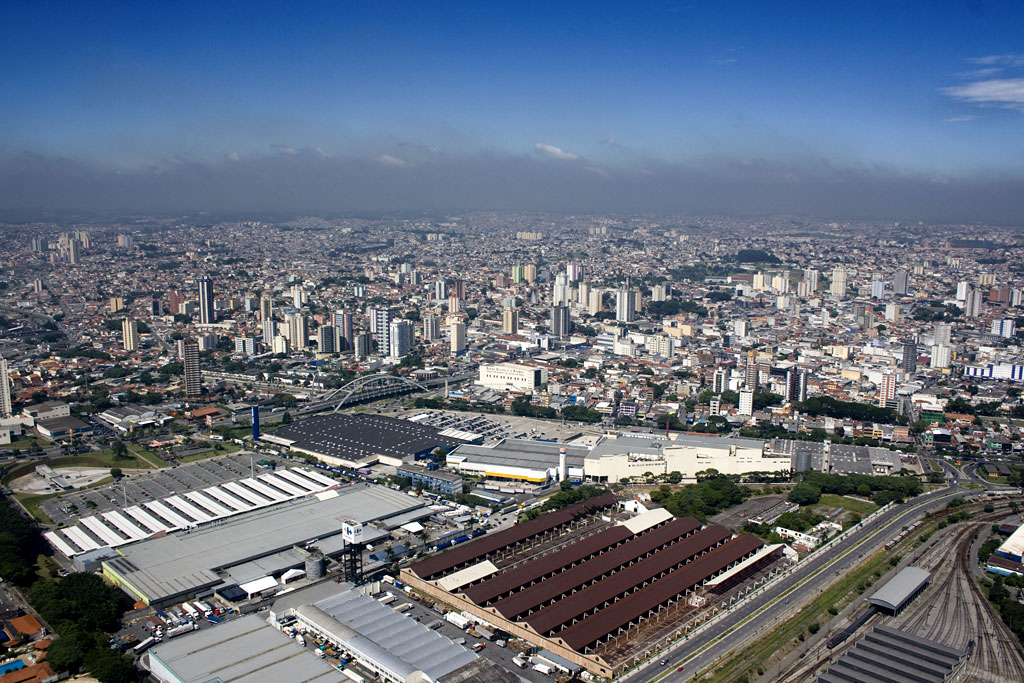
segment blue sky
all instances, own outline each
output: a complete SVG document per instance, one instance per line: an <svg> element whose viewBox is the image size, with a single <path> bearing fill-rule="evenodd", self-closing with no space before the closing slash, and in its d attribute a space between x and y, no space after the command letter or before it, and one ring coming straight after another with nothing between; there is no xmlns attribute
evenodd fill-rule
<svg viewBox="0 0 1024 683"><path fill-rule="evenodd" d="M297 153L365 159L400 168L437 156L521 155L585 164L599 172L644 168L655 162L682 164L812 161L844 167L940 177L1020 177L1024 169L1024 2L837 2L429 3L222 3L8 2L0 6L0 57L5 67L0 86L0 158L29 154L127 170L184 162L209 164Z"/></svg>

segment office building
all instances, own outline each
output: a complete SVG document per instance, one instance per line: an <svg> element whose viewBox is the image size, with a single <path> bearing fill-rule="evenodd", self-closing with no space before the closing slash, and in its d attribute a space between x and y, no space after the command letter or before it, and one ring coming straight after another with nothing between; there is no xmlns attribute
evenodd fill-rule
<svg viewBox="0 0 1024 683"><path fill-rule="evenodd" d="M909 291L909 276L906 270L901 269L895 272L893 280L893 293L896 295L907 295Z"/></svg>
<svg viewBox="0 0 1024 683"><path fill-rule="evenodd" d="M0 418L8 418L12 417L11 381L10 380L8 363L5 358L0 358Z"/></svg>
<svg viewBox="0 0 1024 683"><path fill-rule="evenodd" d="M268 318L263 321L261 328L262 328L263 343L268 346L272 343L272 341L278 334L277 322L270 318Z"/></svg>
<svg viewBox="0 0 1024 683"><path fill-rule="evenodd" d="M260 299L260 317L261 323L271 319L273 315L273 301L270 295L264 294Z"/></svg>
<svg viewBox="0 0 1024 683"><path fill-rule="evenodd" d="M441 338L440 327L440 318L434 314L428 313L422 316L423 334L423 340L428 342L436 340Z"/></svg>
<svg viewBox="0 0 1024 683"><path fill-rule="evenodd" d="M947 344L937 344L932 346L931 350L930 367L934 369L942 369L949 368L952 354L951 347Z"/></svg>
<svg viewBox="0 0 1024 683"><path fill-rule="evenodd" d="M738 414L746 416L751 416L753 413L753 396L754 392L750 390L744 389L739 392L738 410Z"/></svg>
<svg viewBox="0 0 1024 683"><path fill-rule="evenodd" d="M338 309L334 314L333 319L336 332L336 352L351 350L353 342L353 318L352 314Z"/></svg>
<svg viewBox="0 0 1024 683"><path fill-rule="evenodd" d="M569 308L564 305L556 305L551 307L550 322L550 334L554 337L562 338L568 336L570 331L570 317Z"/></svg>
<svg viewBox="0 0 1024 683"><path fill-rule="evenodd" d="M75 238L69 241L68 252L68 262L72 265L78 265L80 258L80 250L81 248L79 243Z"/></svg>
<svg viewBox="0 0 1024 683"><path fill-rule="evenodd" d="M459 321L452 321L449 327L450 353L454 355L462 352L466 350L467 342L467 336L465 324Z"/></svg>
<svg viewBox="0 0 1024 683"><path fill-rule="evenodd" d="M998 319L991 322L991 334L999 336L1003 338L1011 338L1015 336L1015 329L1016 321L1013 319Z"/></svg>
<svg viewBox="0 0 1024 683"><path fill-rule="evenodd" d="M603 308L603 291L596 289L590 291L587 306L587 311L588 315L597 315Z"/></svg>
<svg viewBox="0 0 1024 683"><path fill-rule="evenodd" d="M737 320L733 322L733 331L736 337L741 339L747 337L747 321L743 320Z"/></svg>
<svg viewBox="0 0 1024 683"><path fill-rule="evenodd" d="M794 367L787 370L786 381L786 393L784 398L788 402L801 402L806 401L807 395L807 373Z"/></svg>
<svg viewBox="0 0 1024 683"><path fill-rule="evenodd" d="M651 300L653 302L663 302L667 300L668 296L668 286L664 284L657 284L652 287Z"/></svg>
<svg viewBox="0 0 1024 683"><path fill-rule="evenodd" d="M895 402L897 383L896 375L893 373L887 373L882 376L879 391L879 407L888 407Z"/></svg>
<svg viewBox="0 0 1024 683"><path fill-rule="evenodd" d="M318 351L321 353L337 353L339 350L337 346L337 329L331 325L323 325L318 328L317 335Z"/></svg>
<svg viewBox="0 0 1024 683"><path fill-rule="evenodd" d="M290 350L287 338L282 335L276 335L272 338L271 347L271 352L274 354L287 354Z"/></svg>
<svg viewBox="0 0 1024 683"><path fill-rule="evenodd" d="M756 392L758 387L759 379L759 373L758 364L755 350L750 350L747 355L744 379L745 388Z"/></svg>
<svg viewBox="0 0 1024 683"><path fill-rule="evenodd" d="M373 341L373 336L369 333L364 333L355 334L353 346L354 355L357 360L364 360L370 355Z"/></svg>
<svg viewBox="0 0 1024 683"><path fill-rule="evenodd" d="M836 297L845 297L847 292L847 273L845 268L841 267L837 267L833 270L832 281L830 287L830 293Z"/></svg>
<svg viewBox="0 0 1024 683"><path fill-rule="evenodd" d="M488 365L481 365L479 378L476 383L497 391L511 391L529 393L544 384L548 381L547 369L541 366L523 365L512 363L499 363Z"/></svg>
<svg viewBox="0 0 1024 683"><path fill-rule="evenodd" d="M817 291L819 284L819 279L820 275L818 269L809 268L804 270L803 275L803 281L806 285L808 292L813 293Z"/></svg>
<svg viewBox="0 0 1024 683"><path fill-rule="evenodd" d="M504 334L518 334L519 328L519 315L518 310L511 308L504 308L502 316L502 330Z"/></svg>
<svg viewBox="0 0 1024 683"><path fill-rule="evenodd" d="M903 371L909 374L915 373L917 369L917 344L912 340L905 340L902 344L902 356L900 366Z"/></svg>
<svg viewBox="0 0 1024 683"><path fill-rule="evenodd" d="M212 280L208 277L202 277L199 282L199 324L211 324L215 322L214 299Z"/></svg>
<svg viewBox="0 0 1024 683"><path fill-rule="evenodd" d="M882 299L885 295L885 282L879 277L875 277L871 286L871 297L877 299Z"/></svg>
<svg viewBox="0 0 1024 683"><path fill-rule="evenodd" d="M968 288L966 294L964 310L964 315L969 318L973 318L980 317L982 312L983 294L981 290Z"/></svg>
<svg viewBox="0 0 1024 683"><path fill-rule="evenodd" d="M388 345L388 354L390 358L400 358L406 355L412 349L413 341L413 325L411 321L403 319L393 320L390 324Z"/></svg>
<svg viewBox="0 0 1024 683"><path fill-rule="evenodd" d="M134 351L138 349L139 341L137 323L134 319L126 318L122 320L123 347L125 351Z"/></svg>
<svg viewBox="0 0 1024 683"><path fill-rule="evenodd" d="M631 288L627 279L626 284L618 289L616 293L616 321L628 323L636 320L636 291Z"/></svg>
<svg viewBox="0 0 1024 683"><path fill-rule="evenodd" d="M257 351L255 338L250 336L240 336L235 338L234 342L235 346L235 353L250 356L256 355Z"/></svg>
<svg viewBox="0 0 1024 683"><path fill-rule="evenodd" d="M445 301L448 297L446 281L442 279L435 282L434 285L434 299L438 301Z"/></svg>
<svg viewBox="0 0 1024 683"><path fill-rule="evenodd" d="M292 348L298 350L304 349L308 344L308 326L306 318L300 313L290 313L286 315L286 322L289 341Z"/></svg>
<svg viewBox="0 0 1024 683"><path fill-rule="evenodd" d="M181 347L182 351L185 393L186 397L191 398L200 397L202 388L202 381L199 363L199 343L193 338L184 339Z"/></svg>
<svg viewBox="0 0 1024 683"><path fill-rule="evenodd" d="M537 269L536 265L532 264L528 264L524 266L524 278L526 282L530 284L534 283L537 279Z"/></svg>
<svg viewBox="0 0 1024 683"><path fill-rule="evenodd" d="M388 352L390 348L390 327L394 317L394 311L389 308L382 308L369 308L368 313L370 325L370 331L376 343L377 354L383 355Z"/></svg>
<svg viewBox="0 0 1024 683"><path fill-rule="evenodd" d="M728 390L728 371L723 369L719 369L714 372L712 382L712 389L713 393L718 394Z"/></svg>
<svg viewBox="0 0 1024 683"><path fill-rule="evenodd" d="M569 304L569 292L568 275L564 273L560 273L556 277L552 292L552 304L555 306L563 306Z"/></svg>

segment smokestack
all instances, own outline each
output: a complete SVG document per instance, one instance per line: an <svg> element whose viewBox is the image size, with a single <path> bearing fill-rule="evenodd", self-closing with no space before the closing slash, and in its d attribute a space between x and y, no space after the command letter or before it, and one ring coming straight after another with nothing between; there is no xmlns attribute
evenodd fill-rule
<svg viewBox="0 0 1024 683"><path fill-rule="evenodd" d="M567 458L566 449L563 445L559 450L559 482L568 480L567 471Z"/></svg>

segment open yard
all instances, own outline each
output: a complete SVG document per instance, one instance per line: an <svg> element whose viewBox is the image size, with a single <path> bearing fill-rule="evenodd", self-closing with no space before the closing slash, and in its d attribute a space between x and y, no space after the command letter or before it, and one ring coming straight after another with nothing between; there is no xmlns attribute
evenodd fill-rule
<svg viewBox="0 0 1024 683"><path fill-rule="evenodd" d="M846 510L857 514L863 517L877 510L878 506L874 503L868 500L864 500L847 496L842 496L834 494L822 494L819 505L831 507L840 507Z"/></svg>

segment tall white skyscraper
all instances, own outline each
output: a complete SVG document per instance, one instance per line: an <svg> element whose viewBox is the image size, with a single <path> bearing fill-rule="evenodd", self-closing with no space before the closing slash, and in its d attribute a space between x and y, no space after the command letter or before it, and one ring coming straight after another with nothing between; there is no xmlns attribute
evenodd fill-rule
<svg viewBox="0 0 1024 683"><path fill-rule="evenodd" d="M288 326L289 341L292 348L298 350L303 349L307 346L308 340L308 328L306 319L302 314L296 313L288 314L286 321Z"/></svg>
<svg viewBox="0 0 1024 683"><path fill-rule="evenodd" d="M983 303L983 294L981 290L969 288L968 289L965 301L964 312L965 316L971 318L980 317Z"/></svg>
<svg viewBox="0 0 1024 683"><path fill-rule="evenodd" d="M936 323L934 326L934 338L935 344L937 344L949 346L951 341L951 325L948 323Z"/></svg>
<svg viewBox="0 0 1024 683"><path fill-rule="evenodd" d="M465 350L467 345L466 336L466 326L461 322L455 321L450 324L449 334L450 342L450 350L453 355Z"/></svg>
<svg viewBox="0 0 1024 683"><path fill-rule="evenodd" d="M569 305L569 292L568 275L564 273L560 273L556 277L552 292L552 304L555 306Z"/></svg>
<svg viewBox="0 0 1024 683"><path fill-rule="evenodd" d="M965 281L959 281L957 285L956 299L960 301L965 301L967 297L970 290L969 282Z"/></svg>
<svg viewBox="0 0 1024 683"><path fill-rule="evenodd" d="M817 269L809 268L804 270L803 277L803 281L807 283L807 287L810 292L814 292L818 289L819 281L819 272Z"/></svg>
<svg viewBox="0 0 1024 683"><path fill-rule="evenodd" d="M433 341L441 338L440 329L440 318L434 314L427 313L422 316L423 330L423 341Z"/></svg>
<svg viewBox="0 0 1024 683"><path fill-rule="evenodd" d="M753 396L754 392L752 390L744 389L739 392L738 409L738 414L746 416L751 416L753 412Z"/></svg>
<svg viewBox="0 0 1024 683"><path fill-rule="evenodd" d="M873 298L880 299L884 298L885 294L885 282L879 277L873 278L871 289L871 295Z"/></svg>
<svg viewBox="0 0 1024 683"><path fill-rule="evenodd" d="M934 369L943 369L950 367L951 357L951 347L947 344L936 344L931 347L930 367Z"/></svg>
<svg viewBox="0 0 1024 683"><path fill-rule="evenodd" d="M900 269L895 272L893 280L893 293L897 295L906 295L909 291L909 276L906 270Z"/></svg>
<svg viewBox="0 0 1024 683"><path fill-rule="evenodd" d="M393 310L389 308L369 308L368 313L370 325L370 331L377 345L377 353L381 355L389 353L390 347L390 326L394 316Z"/></svg>
<svg viewBox="0 0 1024 683"><path fill-rule="evenodd" d="M596 289L590 291L587 306L587 313L590 315L595 315L601 311L603 307L603 291Z"/></svg>
<svg viewBox="0 0 1024 683"><path fill-rule="evenodd" d="M411 321L402 319L391 321L389 331L389 338L388 355L392 358L400 358L408 354L412 347L413 339L413 326Z"/></svg>
<svg viewBox="0 0 1024 683"><path fill-rule="evenodd" d="M0 418L10 418L12 414L11 384L10 381L8 363L6 359L0 357Z"/></svg>
<svg viewBox="0 0 1024 683"><path fill-rule="evenodd" d="M630 288L628 278L626 284L618 289L616 295L616 320L620 322L631 322L635 321L635 305L636 291Z"/></svg>
<svg viewBox="0 0 1024 683"><path fill-rule="evenodd" d="M830 291L833 296L840 297L846 296L847 290L847 273L845 268L840 266L835 268L832 275L832 281L830 287Z"/></svg>

